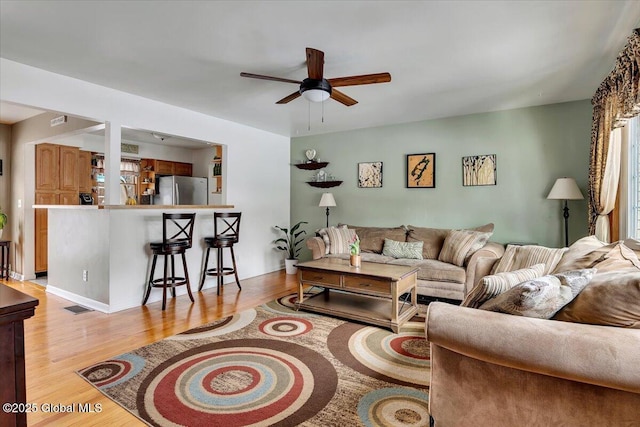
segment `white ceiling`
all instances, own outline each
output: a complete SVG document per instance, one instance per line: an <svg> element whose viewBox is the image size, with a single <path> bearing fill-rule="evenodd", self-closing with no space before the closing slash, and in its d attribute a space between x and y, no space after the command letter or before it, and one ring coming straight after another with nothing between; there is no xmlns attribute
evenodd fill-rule
<svg viewBox="0 0 640 427"><path fill-rule="evenodd" d="M640 24L640 2L634 1L287 1L0 1L0 57L287 136L298 136L591 98L603 78L608 74L632 29ZM282 106L274 103L297 89L295 84L240 78L241 71L300 80L306 77L305 46L325 51L325 78L390 71L391 83L340 88L360 103L348 108L332 100L317 105L300 98Z"/></svg>

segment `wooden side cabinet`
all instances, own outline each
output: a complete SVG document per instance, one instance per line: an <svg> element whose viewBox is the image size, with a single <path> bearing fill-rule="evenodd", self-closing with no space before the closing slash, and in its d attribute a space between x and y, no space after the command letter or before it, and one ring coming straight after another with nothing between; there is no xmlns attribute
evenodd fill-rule
<svg viewBox="0 0 640 427"><path fill-rule="evenodd" d="M59 175L59 187L56 189L63 191L78 191L79 185L79 171L78 167L79 151L78 147L59 146L59 165L58 169Z"/></svg>
<svg viewBox="0 0 640 427"><path fill-rule="evenodd" d="M5 285L0 285L0 343L0 378L2 379L0 387L0 401L4 404L27 404L26 391L25 358L24 333L24 320L34 316L35 308L39 303L37 299L13 289ZM26 412L1 410L0 415L0 425L9 427L20 426L27 426L27 419Z"/></svg>

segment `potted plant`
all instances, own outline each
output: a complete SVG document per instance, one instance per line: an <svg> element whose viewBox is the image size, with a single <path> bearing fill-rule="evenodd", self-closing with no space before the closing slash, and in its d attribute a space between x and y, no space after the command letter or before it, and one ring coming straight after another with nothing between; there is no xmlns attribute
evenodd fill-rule
<svg viewBox="0 0 640 427"><path fill-rule="evenodd" d="M298 270L296 266L298 262L297 257L301 249L300 245L304 240L302 236L306 234L306 230L299 230L302 224L308 224L308 222L300 221L289 229L278 226L274 227L285 235L284 237L278 238L273 242L278 250L284 251L286 255L285 262L286 274L296 274Z"/></svg>
<svg viewBox="0 0 640 427"><path fill-rule="evenodd" d="M4 226L7 224L8 220L8 218L6 214L0 209L0 238L2 237L3 231Z"/></svg>

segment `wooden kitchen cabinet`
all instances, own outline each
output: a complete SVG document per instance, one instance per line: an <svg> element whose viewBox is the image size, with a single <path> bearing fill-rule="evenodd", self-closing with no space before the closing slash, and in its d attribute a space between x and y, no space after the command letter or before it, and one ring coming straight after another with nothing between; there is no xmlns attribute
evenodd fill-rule
<svg viewBox="0 0 640 427"><path fill-rule="evenodd" d="M57 145L51 144L38 144L36 147L36 191L54 191L58 189L59 183L59 149Z"/></svg>
<svg viewBox="0 0 640 427"><path fill-rule="evenodd" d="M48 209L35 209L35 272L42 272L47 271L48 265ZM59 196L56 192L50 191L36 191L35 198L35 203L39 205L54 205L58 204Z"/></svg>
<svg viewBox="0 0 640 427"><path fill-rule="evenodd" d="M87 151L80 151L78 157L78 165L79 177L78 188L80 193L91 193L93 185L92 180L92 166L91 162L92 158L92 153Z"/></svg>
<svg viewBox="0 0 640 427"><path fill-rule="evenodd" d="M192 175L192 164L190 163L174 162L174 174L180 176L187 176L191 177Z"/></svg>
<svg viewBox="0 0 640 427"><path fill-rule="evenodd" d="M156 174L170 175L174 175L174 162L161 160L155 160L155 170Z"/></svg>
<svg viewBox="0 0 640 427"><path fill-rule="evenodd" d="M59 146L59 187L56 189L63 191L78 191L79 187L79 172L78 167L79 151L78 147Z"/></svg>
<svg viewBox="0 0 640 427"><path fill-rule="evenodd" d="M35 203L39 205L75 205L79 204L79 153L79 148L46 143L36 145L36 156L35 160L36 182ZM48 264L48 234L47 209L35 209L34 218L35 234L35 273L47 272Z"/></svg>

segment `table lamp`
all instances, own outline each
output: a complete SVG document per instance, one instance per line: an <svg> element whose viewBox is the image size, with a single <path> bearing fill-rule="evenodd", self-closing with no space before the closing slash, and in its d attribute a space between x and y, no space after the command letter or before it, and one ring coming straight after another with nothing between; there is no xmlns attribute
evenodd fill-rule
<svg viewBox="0 0 640 427"><path fill-rule="evenodd" d="M334 197L332 193L323 193L319 204L319 207L326 207L326 214L327 220L326 225L328 228L329 224L329 216L330 212L329 207L335 207L336 203Z"/></svg>
<svg viewBox="0 0 640 427"><path fill-rule="evenodd" d="M576 183L575 179L566 177L562 177L557 179L552 188L547 198L548 199L564 200L564 206L563 211L565 235L565 246L568 246L568 226L569 210L567 202L569 200L579 200L584 198L579 188Z"/></svg>

